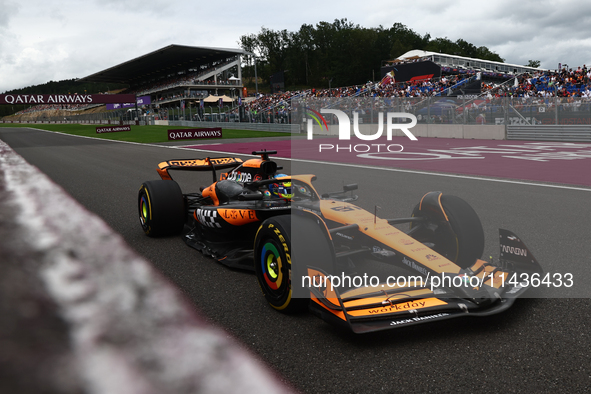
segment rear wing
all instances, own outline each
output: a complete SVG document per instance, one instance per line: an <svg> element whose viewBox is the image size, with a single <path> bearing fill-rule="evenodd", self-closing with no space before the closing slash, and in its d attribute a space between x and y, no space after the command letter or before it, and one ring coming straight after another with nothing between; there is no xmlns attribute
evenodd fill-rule
<svg viewBox="0 0 591 394"><path fill-rule="evenodd" d="M177 159L165 161L158 164L157 171L163 180L173 180L169 173L169 170L195 171L209 171L213 172L214 183L217 179L216 170L228 169L237 167L243 164L243 160L235 157L222 157L210 158L209 157L202 159Z"/></svg>

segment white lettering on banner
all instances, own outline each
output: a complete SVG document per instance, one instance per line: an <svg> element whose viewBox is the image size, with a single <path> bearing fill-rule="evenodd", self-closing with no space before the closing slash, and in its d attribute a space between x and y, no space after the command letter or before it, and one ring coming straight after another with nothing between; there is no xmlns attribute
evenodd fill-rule
<svg viewBox="0 0 591 394"><path fill-rule="evenodd" d="M127 131L131 131L131 126L127 125L123 126L117 126L97 127L96 129L96 133L105 133L116 132Z"/></svg>
<svg viewBox="0 0 591 394"><path fill-rule="evenodd" d="M510 125L521 125L523 126L528 125L532 125L541 124L541 121L538 120L534 117L523 117L525 118L517 117L509 117L507 118L509 126ZM495 125L504 125L505 123L505 119L503 118L495 118Z"/></svg>
<svg viewBox="0 0 591 394"><path fill-rule="evenodd" d="M5 102L9 104L37 104L60 103L92 103L93 100L91 95L47 95L45 100L45 95L30 95L25 94L21 95L5 95L4 98Z"/></svg>
<svg viewBox="0 0 591 394"><path fill-rule="evenodd" d="M190 130L192 129L182 130L168 130L168 136L169 140L183 139L202 138L222 138L222 130L213 128L214 129L198 129Z"/></svg>

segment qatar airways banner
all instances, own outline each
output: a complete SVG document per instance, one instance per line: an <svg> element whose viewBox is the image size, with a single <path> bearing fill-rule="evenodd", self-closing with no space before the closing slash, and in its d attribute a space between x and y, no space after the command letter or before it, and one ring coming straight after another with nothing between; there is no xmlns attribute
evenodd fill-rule
<svg viewBox="0 0 591 394"><path fill-rule="evenodd" d="M129 125L126 125L122 126L117 126L97 127L96 129L96 133L110 133L114 132L131 131L131 126Z"/></svg>
<svg viewBox="0 0 591 394"><path fill-rule="evenodd" d="M128 103L107 104L106 109L108 110L124 108L128 108L135 107L135 105L133 101ZM137 97L137 100L136 100L138 107L151 104L151 97L148 95L149 96L145 96Z"/></svg>
<svg viewBox="0 0 591 394"><path fill-rule="evenodd" d="M0 94L0 104L29 104L33 105L44 104L96 104L119 103L134 103L137 97L133 94L115 94L111 95L99 94L66 94L55 94L51 95L43 94Z"/></svg>
<svg viewBox="0 0 591 394"><path fill-rule="evenodd" d="M171 140L194 139L213 138L222 138L222 128L206 128L184 129L172 129L168 130L168 139Z"/></svg>

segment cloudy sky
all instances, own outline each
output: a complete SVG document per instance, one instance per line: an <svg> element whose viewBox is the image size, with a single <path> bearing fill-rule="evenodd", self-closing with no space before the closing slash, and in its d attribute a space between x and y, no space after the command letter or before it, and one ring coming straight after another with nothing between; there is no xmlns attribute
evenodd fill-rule
<svg viewBox="0 0 591 394"><path fill-rule="evenodd" d="M229 1L223 2L152 0L148 1L130 0L62 0L58 2L46 0L0 0L0 92L53 81L84 77L171 44L237 48L240 36L259 32L263 26L269 29L295 31L302 25L344 18L363 27L389 27L399 22L421 35L428 33L433 37L446 37L453 41L461 38L477 46L486 46L510 63L525 64L530 60L540 60L543 68L556 69L559 62L573 67L591 64L591 2L576 0L499 0L480 2L476 0L458 0L454 1L426 0L404 1L390 0L323 2L306 0L273 2L253 0L237 2Z"/></svg>

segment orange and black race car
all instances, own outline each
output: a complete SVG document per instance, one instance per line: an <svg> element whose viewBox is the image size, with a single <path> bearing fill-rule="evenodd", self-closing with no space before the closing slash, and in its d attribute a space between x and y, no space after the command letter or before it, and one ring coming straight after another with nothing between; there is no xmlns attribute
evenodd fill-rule
<svg viewBox="0 0 591 394"><path fill-rule="evenodd" d="M500 229L500 257L497 262L481 260L484 247L484 232L478 216L467 202L458 197L433 192L425 193L408 218L385 219L354 204L356 185L346 185L340 192L319 194L312 184L315 175L278 175L278 165L268 157L277 151L256 151L257 157L245 161L235 157L171 160L159 164L157 170L162 180L144 182L139 190L138 203L141 226L146 234L155 237L181 233L188 245L230 267L254 271L265 298L272 307L282 312L292 312L308 308L324 320L346 326L358 334L463 316L484 316L504 311L536 281L541 279L542 269L524 243L512 232ZM184 194L176 181L172 180L169 170L208 171L213 175L212 184L197 192Z"/></svg>

